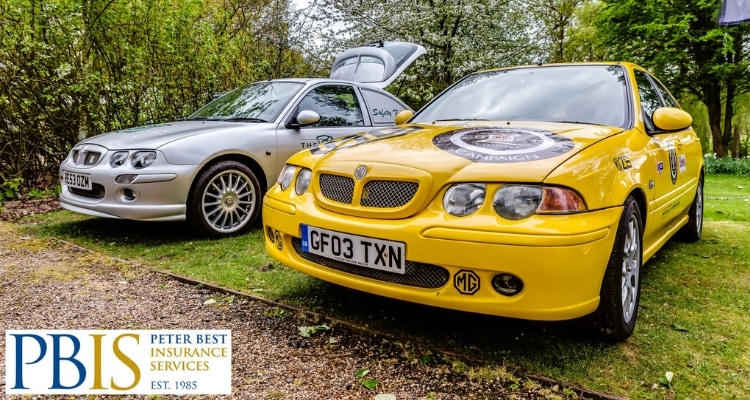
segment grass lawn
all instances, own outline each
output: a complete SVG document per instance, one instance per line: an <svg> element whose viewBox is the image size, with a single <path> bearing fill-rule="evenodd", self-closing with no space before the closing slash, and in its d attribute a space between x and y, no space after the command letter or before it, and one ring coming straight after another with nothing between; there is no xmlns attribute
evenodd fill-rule
<svg viewBox="0 0 750 400"><path fill-rule="evenodd" d="M646 264L643 279L640 316L634 335L623 344L606 344L587 334L585 320L550 323L508 319L443 310L381 298L325 283L280 265L264 254L262 230L258 228L240 237L218 240L195 239L181 223L148 223L92 218L64 211L27 218L21 222L29 233L60 238L110 255L303 307L409 337L413 340L487 360L489 373L493 366L522 367L527 371L577 383L592 389L633 398L750 398L750 179L725 176L707 176L705 190L705 221L703 239L694 245L671 241ZM668 371L674 374L670 384L665 378Z"/></svg>

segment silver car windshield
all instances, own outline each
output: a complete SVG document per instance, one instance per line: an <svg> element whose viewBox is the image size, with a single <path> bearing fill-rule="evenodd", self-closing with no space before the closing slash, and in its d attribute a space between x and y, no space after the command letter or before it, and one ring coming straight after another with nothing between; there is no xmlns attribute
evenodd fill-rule
<svg viewBox="0 0 750 400"><path fill-rule="evenodd" d="M250 122L266 122L274 120L293 96L303 88L304 84L297 82L257 82L235 89L225 94L198 110L186 119L191 120L208 120Z"/></svg>
<svg viewBox="0 0 750 400"><path fill-rule="evenodd" d="M437 121L468 120L536 121L582 123L626 127L630 116L624 68L614 65L580 65L576 66L545 66L481 72L469 75L449 88L418 112L410 122L430 123Z"/></svg>

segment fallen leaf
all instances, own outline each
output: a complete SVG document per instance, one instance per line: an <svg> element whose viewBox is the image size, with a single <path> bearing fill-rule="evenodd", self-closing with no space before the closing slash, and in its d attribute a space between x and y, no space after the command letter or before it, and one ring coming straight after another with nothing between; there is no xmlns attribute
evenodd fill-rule
<svg viewBox="0 0 750 400"><path fill-rule="evenodd" d="M214 299L209 299L205 301L204 301L203 305L211 305L216 303L216 300Z"/></svg>
<svg viewBox="0 0 750 400"><path fill-rule="evenodd" d="M377 386L379 382L377 380L371 379L366 379L361 382L361 385L370 390L374 390Z"/></svg>
<svg viewBox="0 0 750 400"><path fill-rule="evenodd" d="M684 332L689 332L688 328L676 324L672 324L672 329L673 329L677 331Z"/></svg>
<svg viewBox="0 0 750 400"><path fill-rule="evenodd" d="M310 337L313 333L322 331L326 331L330 330L330 327L326 325L318 325L314 326L302 326L298 327L299 334L304 337Z"/></svg>
<svg viewBox="0 0 750 400"><path fill-rule="evenodd" d="M361 379L368 374L369 374L370 370L369 368L362 368L355 373L355 377L359 379Z"/></svg>

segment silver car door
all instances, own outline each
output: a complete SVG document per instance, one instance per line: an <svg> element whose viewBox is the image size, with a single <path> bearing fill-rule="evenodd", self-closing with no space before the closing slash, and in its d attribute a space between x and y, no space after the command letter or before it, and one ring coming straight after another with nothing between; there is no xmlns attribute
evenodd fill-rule
<svg viewBox="0 0 750 400"><path fill-rule="evenodd" d="M371 119L363 109L363 102L356 88L351 85L343 83L324 83L313 87L304 95L292 109L288 117L277 129L278 156L280 168L291 155L302 150L317 146L333 139L373 129ZM299 124L296 117L302 111L312 111L319 115L319 120L315 123L304 125Z"/></svg>

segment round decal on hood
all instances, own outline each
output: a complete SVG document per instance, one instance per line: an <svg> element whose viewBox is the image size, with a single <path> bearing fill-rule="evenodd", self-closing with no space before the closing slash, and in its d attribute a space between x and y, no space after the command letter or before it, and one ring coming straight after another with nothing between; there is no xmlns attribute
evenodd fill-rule
<svg viewBox="0 0 750 400"><path fill-rule="evenodd" d="M442 150L467 159L478 162L503 163L510 163L540 160L555 157L569 152L574 146L573 141L563 136L547 131L525 128L487 128L462 129L439 134L433 138L433 144Z"/></svg>

